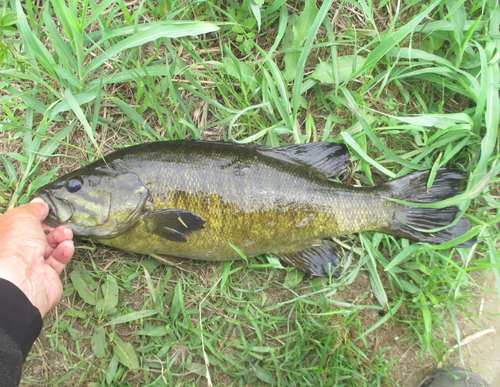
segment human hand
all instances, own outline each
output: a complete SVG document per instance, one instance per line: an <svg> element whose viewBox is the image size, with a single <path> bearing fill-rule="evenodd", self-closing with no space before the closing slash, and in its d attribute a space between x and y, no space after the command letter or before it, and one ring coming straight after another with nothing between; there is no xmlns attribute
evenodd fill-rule
<svg viewBox="0 0 500 387"><path fill-rule="evenodd" d="M59 276L74 253L73 236L71 229L62 225L54 229L41 223L47 216L49 211L48 204L39 198L35 198L31 203L10 210L0 217L0 277L9 281L18 287L28 298L34 306L38 308L42 317L58 303L62 296L63 288Z"/></svg>

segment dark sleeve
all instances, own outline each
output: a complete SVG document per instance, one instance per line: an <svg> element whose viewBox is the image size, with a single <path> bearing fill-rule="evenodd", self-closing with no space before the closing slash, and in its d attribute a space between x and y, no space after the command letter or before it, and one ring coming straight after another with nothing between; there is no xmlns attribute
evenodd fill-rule
<svg viewBox="0 0 500 387"><path fill-rule="evenodd" d="M31 304L29 300L19 288L7 280L0 279L0 385L3 387L17 387L20 382L23 364L34 342L37 338L41 331L43 322L39 310Z"/></svg>

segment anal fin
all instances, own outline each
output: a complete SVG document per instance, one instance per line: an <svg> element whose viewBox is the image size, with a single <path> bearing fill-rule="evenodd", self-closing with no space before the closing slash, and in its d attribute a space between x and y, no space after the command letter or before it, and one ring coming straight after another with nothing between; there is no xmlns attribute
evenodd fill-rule
<svg viewBox="0 0 500 387"><path fill-rule="evenodd" d="M288 247L272 253L271 255L281 260L286 264L294 267L312 276L325 277L331 274L336 278L338 277L339 254L335 244L331 241L323 240L313 244L294 246Z"/></svg>

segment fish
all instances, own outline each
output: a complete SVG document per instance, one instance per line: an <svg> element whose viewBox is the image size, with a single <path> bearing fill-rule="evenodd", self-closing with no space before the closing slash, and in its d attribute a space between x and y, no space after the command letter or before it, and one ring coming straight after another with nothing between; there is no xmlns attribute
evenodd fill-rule
<svg viewBox="0 0 500 387"><path fill-rule="evenodd" d="M428 189L429 171L415 172L374 187L356 187L336 182L331 179L346 170L350 154L344 144L322 142L274 147L242 145L232 143L186 140L139 144L115 151L40 188L35 194L47 202L50 209L46 224L53 227L64 225L70 227L75 235L89 237L105 245L135 253L149 255L165 263L189 270L191 260L214 261L238 260L267 254L312 276L337 276L340 256L332 237L367 231L375 231L422 242L437 244L453 240L472 229L469 221L455 206L436 209L417 207L407 203L434 203L457 195L462 191L468 175L460 170L441 168L436 172L432 187ZM473 237L456 247L468 247L478 242Z"/></svg>

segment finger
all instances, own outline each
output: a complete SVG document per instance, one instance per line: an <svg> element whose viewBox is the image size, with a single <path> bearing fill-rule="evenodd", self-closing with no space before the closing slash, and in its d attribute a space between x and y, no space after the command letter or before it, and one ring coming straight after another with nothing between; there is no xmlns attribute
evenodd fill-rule
<svg viewBox="0 0 500 387"><path fill-rule="evenodd" d="M48 204L40 198L36 198L33 202L28 203L8 211L1 217L7 219L17 218L25 216L32 217L34 216L40 223L48 216L49 208Z"/></svg>
<svg viewBox="0 0 500 387"><path fill-rule="evenodd" d="M1 216L0 229L0 234L2 237L0 240L0 251L6 246L16 246L22 255L29 256L37 256L44 255L45 247L44 243L45 237L41 222L47 215L49 210L46 202L35 201L37 202L26 204L8 211Z"/></svg>
<svg viewBox="0 0 500 387"><path fill-rule="evenodd" d="M44 223L42 223L42 227L45 232L49 232L55 229L54 228L54 227L49 226Z"/></svg>
<svg viewBox="0 0 500 387"><path fill-rule="evenodd" d="M19 207L18 206L19 210L27 211L29 213L33 215L41 222L48 216L49 211L49 207L48 205L43 199L39 198L35 198L30 203L23 205Z"/></svg>
<svg viewBox="0 0 500 387"><path fill-rule="evenodd" d="M55 249L58 245L64 241L73 239L73 234L71 229L68 227L64 226L60 226L50 231L46 236L47 242L49 246L53 249ZM50 255L50 252L49 254L46 255Z"/></svg>
<svg viewBox="0 0 500 387"><path fill-rule="evenodd" d="M44 262L49 265L60 275L63 270L72 257L74 253L74 245L72 240L66 240L61 243L54 249L52 253Z"/></svg>

